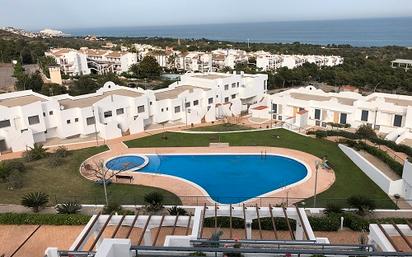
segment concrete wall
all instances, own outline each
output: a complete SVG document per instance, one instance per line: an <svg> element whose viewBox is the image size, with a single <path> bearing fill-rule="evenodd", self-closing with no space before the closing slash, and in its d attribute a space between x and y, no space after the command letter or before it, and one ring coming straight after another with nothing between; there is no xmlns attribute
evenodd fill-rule
<svg viewBox="0 0 412 257"><path fill-rule="evenodd" d="M386 193L390 195L398 194L402 196L403 194L403 183L402 179L394 181L392 180L362 156L356 151L353 149L339 143L339 148L374 182Z"/></svg>

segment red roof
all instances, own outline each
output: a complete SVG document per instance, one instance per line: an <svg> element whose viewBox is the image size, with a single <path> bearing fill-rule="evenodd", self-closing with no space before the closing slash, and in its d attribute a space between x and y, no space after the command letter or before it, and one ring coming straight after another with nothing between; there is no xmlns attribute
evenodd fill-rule
<svg viewBox="0 0 412 257"><path fill-rule="evenodd" d="M255 110L262 110L268 108L267 106L258 106L253 108Z"/></svg>

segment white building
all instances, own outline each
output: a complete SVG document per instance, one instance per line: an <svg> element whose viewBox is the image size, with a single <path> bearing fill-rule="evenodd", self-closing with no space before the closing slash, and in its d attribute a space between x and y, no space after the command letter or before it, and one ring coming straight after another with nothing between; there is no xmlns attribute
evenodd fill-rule
<svg viewBox="0 0 412 257"><path fill-rule="evenodd" d="M86 55L88 64L88 66L91 70L95 70L99 74L103 74L111 72L119 74L123 72L127 72L132 65L138 63L137 55L136 53L117 51L82 48L79 51Z"/></svg>
<svg viewBox="0 0 412 257"><path fill-rule="evenodd" d="M64 48L58 48L54 49L51 49L44 55L52 57L56 60L56 62L60 67L62 72L67 75L85 75L90 74L90 70L87 63L87 57L85 54L74 49Z"/></svg>
<svg viewBox="0 0 412 257"><path fill-rule="evenodd" d="M293 69L303 65L305 63L313 63L320 67L329 66L329 67L343 64L343 58L339 56L331 56L309 55L283 55L273 54L266 52L260 51L256 53L256 66L261 69L265 71L270 70L274 70L278 69L282 67L286 67L289 69Z"/></svg>
<svg viewBox="0 0 412 257"><path fill-rule="evenodd" d="M10 93L0 94L0 152L9 151L21 151L37 142L44 142L51 138L70 138L91 136L97 133L101 138L108 139L119 137L126 134L132 134L144 131L150 125L167 123L184 125L197 124L203 122L210 122L222 117L239 115L243 111L247 111L250 105L258 102L263 96L266 91L267 75L228 74L216 73L183 74L180 81L171 84L168 88L159 90L146 90L123 87L110 82L107 83L95 93L73 97L66 94L50 97L35 93L30 90Z"/></svg>
<svg viewBox="0 0 412 257"><path fill-rule="evenodd" d="M234 69L236 64L241 63L247 63L248 61L248 56L246 51L237 49L219 49L212 51L213 59L213 67L217 67L215 68L220 69L227 67Z"/></svg>
<svg viewBox="0 0 412 257"><path fill-rule="evenodd" d="M380 132L387 134L386 138L395 141L399 143L408 138L412 138L412 96L376 93L366 96L353 92L326 93L311 86L296 89L292 89L279 93L271 95L267 95L263 101L254 106L251 110L252 116L261 118L270 119L273 112L272 119L284 122L294 126L304 128L312 126L319 126L326 127L328 123L350 124L352 127L356 128L363 124L367 124Z"/></svg>
<svg viewBox="0 0 412 257"><path fill-rule="evenodd" d="M183 70L189 72L208 72L212 71L212 54L208 53L200 52L185 52L187 53L182 53L177 55L175 58L175 67L179 70Z"/></svg>

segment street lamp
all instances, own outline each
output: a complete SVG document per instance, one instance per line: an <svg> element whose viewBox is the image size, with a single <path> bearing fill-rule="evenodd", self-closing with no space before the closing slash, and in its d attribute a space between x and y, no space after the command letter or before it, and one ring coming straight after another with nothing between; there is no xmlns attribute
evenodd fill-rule
<svg viewBox="0 0 412 257"><path fill-rule="evenodd" d="M317 188L318 190L318 174L320 166L324 164L325 163L325 159L324 159L321 161L316 160L315 163L316 170L315 173L315 193L313 197L313 208L316 208Z"/></svg>

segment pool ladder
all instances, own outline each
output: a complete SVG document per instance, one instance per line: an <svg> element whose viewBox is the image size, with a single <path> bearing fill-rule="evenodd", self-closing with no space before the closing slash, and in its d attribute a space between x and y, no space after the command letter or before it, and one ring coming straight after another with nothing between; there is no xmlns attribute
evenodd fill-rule
<svg viewBox="0 0 412 257"><path fill-rule="evenodd" d="M262 159L266 159L267 157L267 152L268 151L265 150L261 151L261 157Z"/></svg>

